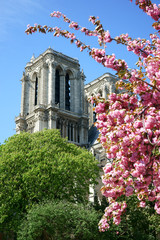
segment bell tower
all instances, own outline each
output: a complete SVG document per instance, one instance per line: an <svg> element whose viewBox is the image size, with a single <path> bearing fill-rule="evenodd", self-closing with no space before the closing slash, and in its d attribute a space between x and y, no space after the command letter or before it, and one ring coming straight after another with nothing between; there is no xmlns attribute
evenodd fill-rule
<svg viewBox="0 0 160 240"><path fill-rule="evenodd" d="M67 137L69 141L77 144L81 146L88 144L88 119L87 108L85 107L84 88L84 83L85 77L84 73L80 71L79 61L73 58L69 57L50 48L49 48L42 54L36 58L33 55L29 63L27 63L21 80L22 84L21 107L21 111L19 115L15 120L16 124L16 132L19 133L23 131L32 132L40 131L45 128L50 129L55 128L60 129L61 135L63 137Z"/></svg>

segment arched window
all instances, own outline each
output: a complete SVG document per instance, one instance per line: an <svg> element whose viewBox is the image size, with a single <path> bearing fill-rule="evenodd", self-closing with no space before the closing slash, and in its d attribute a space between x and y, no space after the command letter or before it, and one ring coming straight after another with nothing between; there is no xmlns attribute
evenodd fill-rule
<svg viewBox="0 0 160 240"><path fill-rule="evenodd" d="M58 104L60 101L60 77L59 70L56 70L55 75L55 104Z"/></svg>
<svg viewBox="0 0 160 240"><path fill-rule="evenodd" d="M70 110L70 85L69 74L67 73L65 77L65 108L66 110Z"/></svg>
<svg viewBox="0 0 160 240"><path fill-rule="evenodd" d="M35 105L37 105L38 101L38 77L36 75L35 88Z"/></svg>
<svg viewBox="0 0 160 240"><path fill-rule="evenodd" d="M94 110L93 112L93 123L97 121L96 116L96 112ZM97 107L96 106L95 102L93 105L93 108Z"/></svg>
<svg viewBox="0 0 160 240"><path fill-rule="evenodd" d="M99 93L100 97L102 97L102 90L100 89L98 93Z"/></svg>

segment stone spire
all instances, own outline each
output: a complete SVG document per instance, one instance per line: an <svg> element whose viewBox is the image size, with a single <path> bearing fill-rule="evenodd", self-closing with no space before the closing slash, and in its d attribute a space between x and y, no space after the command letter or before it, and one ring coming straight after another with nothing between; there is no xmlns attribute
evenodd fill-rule
<svg viewBox="0 0 160 240"><path fill-rule="evenodd" d="M35 58L34 52L31 58L30 62L32 62L36 59Z"/></svg>

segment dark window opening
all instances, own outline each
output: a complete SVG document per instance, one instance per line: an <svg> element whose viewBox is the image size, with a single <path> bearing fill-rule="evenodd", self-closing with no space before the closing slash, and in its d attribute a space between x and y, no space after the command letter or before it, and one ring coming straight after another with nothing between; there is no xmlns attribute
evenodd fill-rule
<svg viewBox="0 0 160 240"><path fill-rule="evenodd" d="M98 90L100 91L98 92L101 98L102 96L102 90Z"/></svg>
<svg viewBox="0 0 160 240"><path fill-rule="evenodd" d="M37 105L38 101L38 77L36 75L35 88L35 105Z"/></svg>
<svg viewBox="0 0 160 240"><path fill-rule="evenodd" d="M93 123L97 121L96 114L95 110L94 112L93 110ZM96 106L95 102L93 105L93 108L97 107Z"/></svg>
<svg viewBox="0 0 160 240"><path fill-rule="evenodd" d="M56 70L55 77L55 104L58 104L60 101L60 77L59 70Z"/></svg>
<svg viewBox="0 0 160 240"><path fill-rule="evenodd" d="M77 142L77 137L76 139L77 134L76 136L77 132L77 128L75 124L74 126L74 141Z"/></svg>
<svg viewBox="0 0 160 240"><path fill-rule="evenodd" d="M70 85L69 74L67 73L65 77L65 108L66 110L70 110Z"/></svg>
<svg viewBox="0 0 160 240"><path fill-rule="evenodd" d="M57 121L57 125L56 123L57 126L56 127L57 129L61 129L60 122L59 118Z"/></svg>
<svg viewBox="0 0 160 240"><path fill-rule="evenodd" d="M70 124L68 124L68 140L71 140L70 128Z"/></svg>
<svg viewBox="0 0 160 240"><path fill-rule="evenodd" d="M80 132L79 125L77 131L78 129L78 143L80 143Z"/></svg>
<svg viewBox="0 0 160 240"><path fill-rule="evenodd" d="M93 112L93 122L96 122L97 121L96 114L97 113Z"/></svg>
<svg viewBox="0 0 160 240"><path fill-rule="evenodd" d="M71 141L73 141L73 124L71 124Z"/></svg>
<svg viewBox="0 0 160 240"><path fill-rule="evenodd" d="M57 121L56 128L60 130L60 133L62 137L62 124L59 118Z"/></svg>

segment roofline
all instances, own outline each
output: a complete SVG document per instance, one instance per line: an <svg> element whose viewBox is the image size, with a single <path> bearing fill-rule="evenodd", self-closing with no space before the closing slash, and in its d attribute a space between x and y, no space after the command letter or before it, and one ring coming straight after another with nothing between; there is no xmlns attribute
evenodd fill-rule
<svg viewBox="0 0 160 240"><path fill-rule="evenodd" d="M105 77L111 77L115 79L115 80L119 80L117 79L119 78L114 75L110 73L104 73L103 75L94 80L93 80L84 86L84 88L87 88L95 84L100 80L101 80Z"/></svg>
<svg viewBox="0 0 160 240"><path fill-rule="evenodd" d="M50 53L55 55L58 56L59 56L66 60L76 64L80 66L79 61L78 59L73 58L61 53L61 52L56 51L49 47L48 49L41 54L31 62L28 62L26 65L26 67L33 65L36 63L42 58L46 55Z"/></svg>

